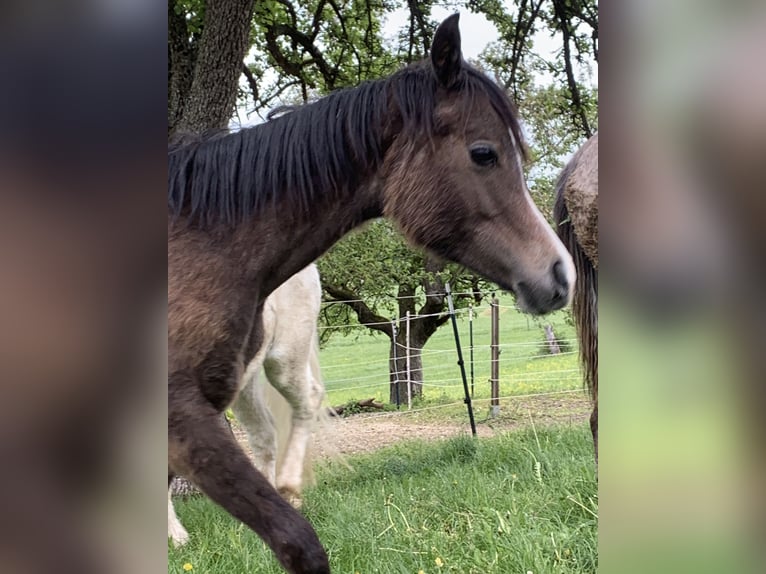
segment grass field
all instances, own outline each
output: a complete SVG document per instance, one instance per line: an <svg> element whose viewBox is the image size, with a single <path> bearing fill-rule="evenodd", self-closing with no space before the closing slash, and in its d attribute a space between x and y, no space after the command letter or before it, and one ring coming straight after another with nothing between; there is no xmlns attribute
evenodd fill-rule
<svg viewBox="0 0 766 574"><path fill-rule="evenodd" d="M565 312L558 312L536 321L512 308L513 300L509 296L500 298L500 396L547 392L581 388L581 378L578 367L574 329L568 322ZM386 403L389 396L388 373L389 340L383 335L369 335L369 329L359 328L356 335L334 336L320 352L320 360L329 403L334 406L353 400L374 397ZM463 391L452 329L448 322L429 339L423 353L424 391L423 399L415 406L421 406L462 401ZM490 315L489 304L477 308L474 321L475 373L475 396L478 408L487 408L486 400L490 395ZM543 353L545 323L551 324L557 337L570 345L564 354L553 356ZM467 372L470 378L469 353L469 324L466 313L462 313L458 323Z"/></svg>
<svg viewBox="0 0 766 574"><path fill-rule="evenodd" d="M410 441L374 453L349 458L354 470L326 462L317 472L318 484L305 492L304 513L314 525L330 557L334 574L509 574L588 573L596 571L598 500L590 434L585 425L540 429L532 428L478 441L466 436L433 443ZM175 504L180 518L191 534L191 543L181 551L168 546L169 573L230 574L276 574L283 573L263 543L250 531L201 496Z"/></svg>

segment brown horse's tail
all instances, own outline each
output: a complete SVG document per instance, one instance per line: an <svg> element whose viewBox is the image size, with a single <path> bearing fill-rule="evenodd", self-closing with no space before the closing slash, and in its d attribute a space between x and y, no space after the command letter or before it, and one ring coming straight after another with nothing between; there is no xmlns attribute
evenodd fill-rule
<svg viewBox="0 0 766 574"><path fill-rule="evenodd" d="M577 162L571 161L563 171L556 184L556 194L553 214L558 236L566 246L573 258L577 274L572 307L572 312L580 344L580 359L583 370L584 382L595 405L598 401L598 312L597 308L598 290L598 274L592 262L585 253L577 239L564 198L564 191L568 178Z"/></svg>

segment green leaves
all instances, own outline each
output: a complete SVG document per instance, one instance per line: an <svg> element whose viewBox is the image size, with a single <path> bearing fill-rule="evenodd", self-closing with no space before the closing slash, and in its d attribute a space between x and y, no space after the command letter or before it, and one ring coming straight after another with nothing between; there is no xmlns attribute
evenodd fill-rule
<svg viewBox="0 0 766 574"><path fill-rule="evenodd" d="M384 14L390 7L378 0L310 0L306 2L291 0L268 0L257 4L253 20L253 54L269 73L261 75L258 101L254 102L256 108L268 108L285 101L306 101L339 88L356 85L365 80L379 77L391 72L396 66L394 59L384 47L381 30Z"/></svg>
<svg viewBox="0 0 766 574"><path fill-rule="evenodd" d="M205 0L172 0L171 6L176 15L183 16L186 22L187 29L190 36L196 35L201 32L205 11Z"/></svg>
<svg viewBox="0 0 766 574"><path fill-rule="evenodd" d="M468 293L496 288L457 265L440 262L409 246L399 232L387 220L376 220L340 241L317 262L328 300L361 300L372 313L386 320L403 316L408 310L412 313L437 313L445 310L444 283L449 280L455 295L455 307L466 307L473 299ZM324 343L330 335L346 332L336 327L356 323L354 314L348 305L325 305L321 319L324 325L337 328L322 331ZM429 306L426 310L427 294L439 296L428 298Z"/></svg>

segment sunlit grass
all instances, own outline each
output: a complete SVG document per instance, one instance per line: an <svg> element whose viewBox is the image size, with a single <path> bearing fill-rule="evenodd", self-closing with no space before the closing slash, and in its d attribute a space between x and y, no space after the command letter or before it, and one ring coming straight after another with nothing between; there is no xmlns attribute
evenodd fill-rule
<svg viewBox="0 0 766 574"><path fill-rule="evenodd" d="M334 574L404 573L506 574L510 572L557 573L587 573L596 571L598 499L590 435L585 425L542 429L529 429L478 441L466 436L438 442L409 441L374 453L348 458L354 470L329 462L317 469L318 484L305 493L304 512L316 529L329 554ZM183 573L183 564L191 564L194 572L221 574L253 572L275 574L282 572L264 544L254 534L202 497L176 503L179 515L192 536L189 546L178 551L169 546L169 573Z"/></svg>

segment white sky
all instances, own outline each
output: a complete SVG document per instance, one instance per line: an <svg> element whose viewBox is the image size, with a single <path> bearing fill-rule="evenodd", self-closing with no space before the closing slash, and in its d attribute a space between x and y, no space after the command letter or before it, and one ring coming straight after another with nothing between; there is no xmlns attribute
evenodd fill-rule
<svg viewBox="0 0 766 574"><path fill-rule="evenodd" d="M466 60L476 59L488 44L498 39L498 33L495 27L483 16L465 10L460 12L460 20L461 40L463 55ZM403 7L390 13L383 28L384 34L388 37L393 37L398 30L406 26L409 20L409 11ZM441 21L456 11L439 6L434 6L432 10L432 16L434 20Z"/></svg>

